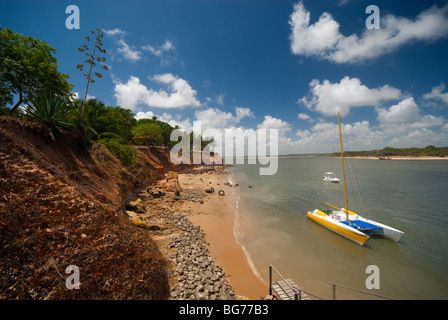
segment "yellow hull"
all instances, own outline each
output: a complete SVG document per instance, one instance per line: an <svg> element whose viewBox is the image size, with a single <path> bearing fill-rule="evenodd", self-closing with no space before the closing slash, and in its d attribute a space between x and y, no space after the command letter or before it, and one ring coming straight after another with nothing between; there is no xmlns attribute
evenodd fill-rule
<svg viewBox="0 0 448 320"><path fill-rule="evenodd" d="M369 239L369 236L355 229L340 223L330 217L323 212L319 210L315 210L314 212L308 212L307 217L326 228L350 240L362 245Z"/></svg>

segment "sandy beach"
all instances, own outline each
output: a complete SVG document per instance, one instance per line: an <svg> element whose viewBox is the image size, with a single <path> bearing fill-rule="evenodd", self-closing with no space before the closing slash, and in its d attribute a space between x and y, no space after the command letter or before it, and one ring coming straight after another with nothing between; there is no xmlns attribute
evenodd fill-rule
<svg viewBox="0 0 448 320"><path fill-rule="evenodd" d="M268 294L268 284L257 277L250 265L243 249L237 241L234 234L234 230L238 192L238 186L229 185L228 174L222 171L215 171L205 172L194 170L190 170L184 173L178 173L178 182L182 190L178 196L167 190L165 195L155 199L145 191L135 195L142 199L147 212L138 214L128 212L135 223L154 230L154 238L163 254L171 262L172 268L171 286L175 292L171 295L173 299L181 298L192 299L216 299L229 297L229 291L232 298L257 300L262 299ZM207 269L219 274L222 267L223 274L222 283L217 283L218 287L226 287L225 293L216 293L204 292L208 279L202 279L195 282L187 277L194 277L194 273L207 273ZM184 272L201 259L213 259L213 268L196 270L192 273ZM203 249L192 249L193 253L201 250L200 257L193 257L187 263L185 257L180 256L180 249L190 251L191 247L198 246ZM187 242L181 238L184 233L186 225L191 222L192 226L186 228L190 235ZM189 289L187 294L178 289L179 285ZM211 187L215 190L212 194L204 191ZM224 195L218 195L220 190L224 191ZM195 293L196 287L200 291ZM183 244L183 249L178 245ZM231 288L227 288L227 282ZM159 184L163 184L163 179Z"/></svg>
<svg viewBox="0 0 448 320"><path fill-rule="evenodd" d="M191 203L184 202L180 211L189 212L189 220L194 224L201 227L205 233L205 237L210 246L210 251L217 264L221 266L229 277L230 284L236 291L238 295L250 299L259 299L265 297L268 292L267 284L262 282L254 273L249 264L242 247L237 242L234 233L236 203L238 194L238 186L233 186L228 183L228 178L227 174L216 171L216 172L201 174L180 174L179 179L180 185L186 190L205 190L206 187L213 187L215 192L204 198L204 203L199 205ZM217 193L222 189L226 195L221 196Z"/></svg>

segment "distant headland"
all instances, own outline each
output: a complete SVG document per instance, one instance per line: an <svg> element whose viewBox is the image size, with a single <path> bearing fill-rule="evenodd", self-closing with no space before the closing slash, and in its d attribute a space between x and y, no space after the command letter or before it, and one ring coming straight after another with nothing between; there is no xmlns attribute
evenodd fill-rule
<svg viewBox="0 0 448 320"><path fill-rule="evenodd" d="M448 159L448 147L437 147L430 145L423 148L410 147L412 148L398 148L386 147L380 150L362 151L344 151L344 157L351 158L363 158L370 159L389 160L412 159ZM332 154L332 157L340 157L340 152Z"/></svg>

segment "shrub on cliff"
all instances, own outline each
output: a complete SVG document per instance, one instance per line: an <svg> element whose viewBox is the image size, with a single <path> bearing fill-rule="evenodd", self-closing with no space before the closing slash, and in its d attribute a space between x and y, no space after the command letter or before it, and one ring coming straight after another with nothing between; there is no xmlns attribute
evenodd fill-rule
<svg viewBox="0 0 448 320"><path fill-rule="evenodd" d="M135 151L128 145L122 143L119 139L115 138L104 138L99 140L96 142L104 144L113 155L118 158L123 166L127 167L131 165L133 163L134 159Z"/></svg>
<svg viewBox="0 0 448 320"><path fill-rule="evenodd" d="M54 140L56 140L56 135L61 133L60 128L67 129L73 127L73 125L64 121L65 117L70 110L68 100L62 97L51 93L41 94L31 100L31 103L26 108L26 117L38 123L37 131L43 132L44 136L49 136Z"/></svg>

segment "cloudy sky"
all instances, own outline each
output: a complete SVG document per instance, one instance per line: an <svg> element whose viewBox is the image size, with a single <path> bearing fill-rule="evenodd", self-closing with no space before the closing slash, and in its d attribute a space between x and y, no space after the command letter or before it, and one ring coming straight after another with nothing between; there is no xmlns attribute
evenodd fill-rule
<svg viewBox="0 0 448 320"><path fill-rule="evenodd" d="M89 88L89 96L97 97L108 105L118 105L132 110L138 118L154 116L190 131L194 122L200 120L202 129L240 128L249 131L264 128L279 128L279 154L322 152L332 152L337 128L337 112L341 112L344 134L351 150L368 150L386 147L422 147L429 145L448 146L448 1L374 1L379 10L379 29L366 29L366 21L372 13L365 10L372 1L347 0L331 1L242 0L74 1L0 1L0 24L17 32L44 40L56 50L60 71L68 74L80 97L84 94L85 80L75 66L85 59L76 49L85 43L83 39L92 29L101 28L106 32L103 39L109 71ZM80 29L67 30L65 23L68 16L66 6L76 4L80 11Z"/></svg>

